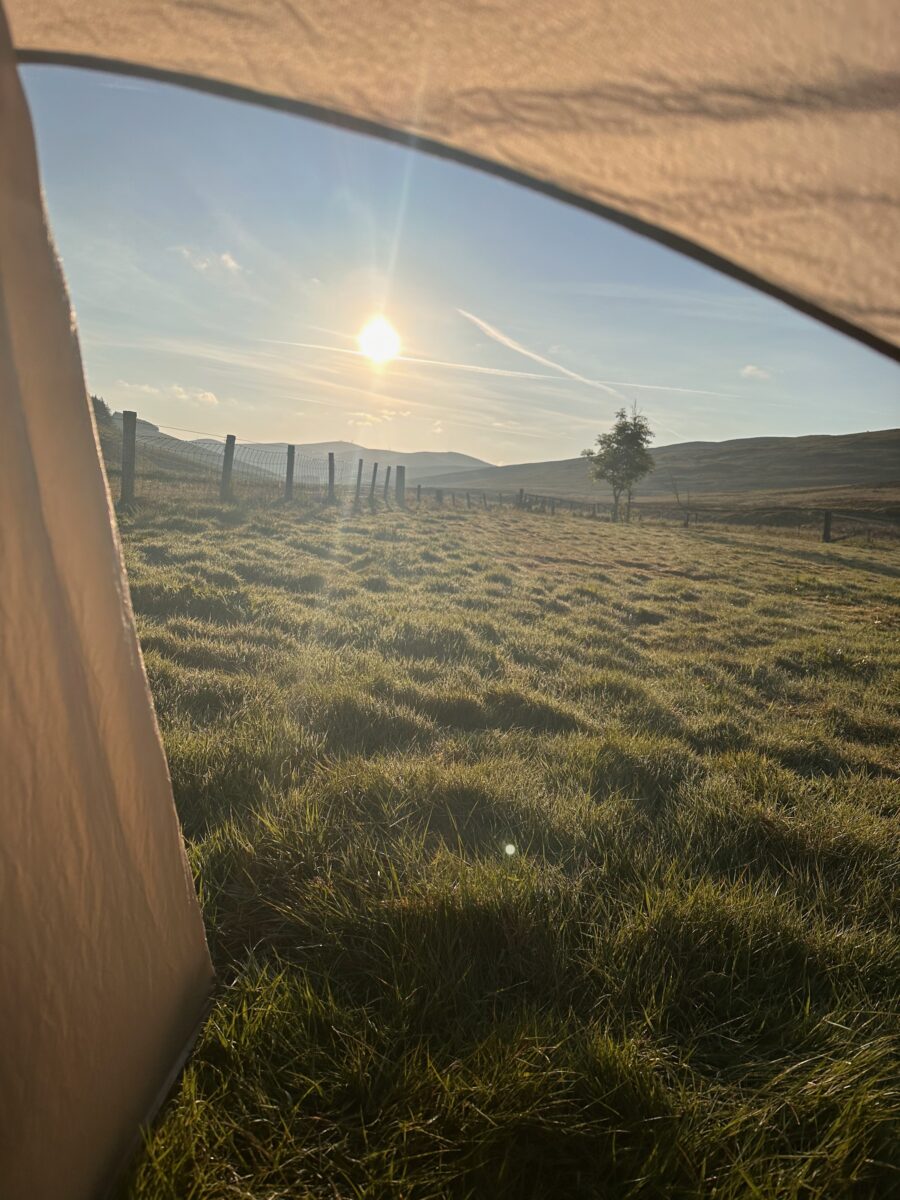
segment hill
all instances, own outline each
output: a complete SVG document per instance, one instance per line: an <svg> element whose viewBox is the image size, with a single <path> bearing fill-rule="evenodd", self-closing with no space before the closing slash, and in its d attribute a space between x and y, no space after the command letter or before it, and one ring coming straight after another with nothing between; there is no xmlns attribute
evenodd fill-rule
<svg viewBox="0 0 900 1200"><path fill-rule="evenodd" d="M296 444L296 454L324 461L329 453L333 453L336 459L351 463L354 470L361 457L364 463L364 472L368 475L373 464L377 462L382 470L387 466L405 465L407 483L417 483L444 474L492 469L492 465L484 460L462 453L421 451L407 453L380 448L369 448L347 441L330 441L316 443ZM265 463L267 457L271 458L273 471L282 477L287 444L283 442L242 444L239 440L235 450L236 463L245 462L257 466ZM205 439L186 444L221 452L221 443Z"/></svg>
<svg viewBox="0 0 900 1200"><path fill-rule="evenodd" d="M839 436L763 437L713 442L696 441L653 448L656 470L639 487L640 498L667 499L673 495L673 480L683 498L740 493L900 485L900 428ZM592 483L586 461L580 457L558 461L529 463L437 474L421 482L454 488L514 491L524 487L527 491L583 498L607 497L608 488Z"/></svg>

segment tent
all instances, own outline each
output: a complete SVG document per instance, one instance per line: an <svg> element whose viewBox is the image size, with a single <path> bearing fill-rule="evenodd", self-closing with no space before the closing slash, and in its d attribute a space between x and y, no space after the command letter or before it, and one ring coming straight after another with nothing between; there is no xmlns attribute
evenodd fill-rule
<svg viewBox="0 0 900 1200"><path fill-rule="evenodd" d="M212 974L141 658L66 291L44 218L32 132L15 61L70 64L166 80L283 109L408 144L505 177L633 228L751 284L893 358L900 358L900 205L900 77L895 68L896 18L889 0L758 0L742 8L727 0L387 0L374 4L310 0L156 0L6 0L8 22L0 15L0 782L4 823L0 851L0 933L4 979L0 997L0 1194L7 1200L79 1200L101 1193L183 1061L209 998Z"/></svg>

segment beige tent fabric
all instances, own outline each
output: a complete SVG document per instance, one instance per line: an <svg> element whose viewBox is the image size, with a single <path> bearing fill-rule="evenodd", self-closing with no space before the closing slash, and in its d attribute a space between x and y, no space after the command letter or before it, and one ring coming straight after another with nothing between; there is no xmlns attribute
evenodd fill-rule
<svg viewBox="0 0 900 1200"><path fill-rule="evenodd" d="M212 976L202 923L178 828L167 770L141 660L66 293L45 223L30 123L0 8L0 814L0 1195L5 1200L79 1200L96 1195L129 1148L184 1053L207 1002Z"/></svg>
<svg viewBox="0 0 900 1200"><path fill-rule="evenodd" d="M131 69L273 102L296 102L315 114L373 129L417 133L433 151L474 157L588 207L605 208L665 240L687 239L695 252L894 356L900 339L900 95L900 9L892 0L543 0L153 0L7 0L17 51L24 61L63 61Z"/></svg>

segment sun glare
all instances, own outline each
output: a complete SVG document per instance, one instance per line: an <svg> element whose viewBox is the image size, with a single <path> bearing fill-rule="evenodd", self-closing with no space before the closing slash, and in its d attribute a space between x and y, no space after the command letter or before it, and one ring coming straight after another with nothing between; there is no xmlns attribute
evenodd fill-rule
<svg viewBox="0 0 900 1200"><path fill-rule="evenodd" d="M375 364L383 364L395 358L399 352L401 344L398 333L384 316L379 315L368 321L359 334L357 340L360 351Z"/></svg>

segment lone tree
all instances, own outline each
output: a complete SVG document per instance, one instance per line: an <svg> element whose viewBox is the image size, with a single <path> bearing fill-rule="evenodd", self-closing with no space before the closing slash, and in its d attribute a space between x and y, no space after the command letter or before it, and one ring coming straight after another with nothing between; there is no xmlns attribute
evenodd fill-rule
<svg viewBox="0 0 900 1200"><path fill-rule="evenodd" d="M608 432L598 435L596 449L584 449L581 454L590 461L593 476L596 480L607 482L612 489L614 505L613 520L619 521L621 499L624 493L626 500L626 521L630 520L630 512L633 489L638 482L654 469L654 463L648 447L654 436L646 417L633 405L630 415L624 407L617 411L612 429Z"/></svg>

